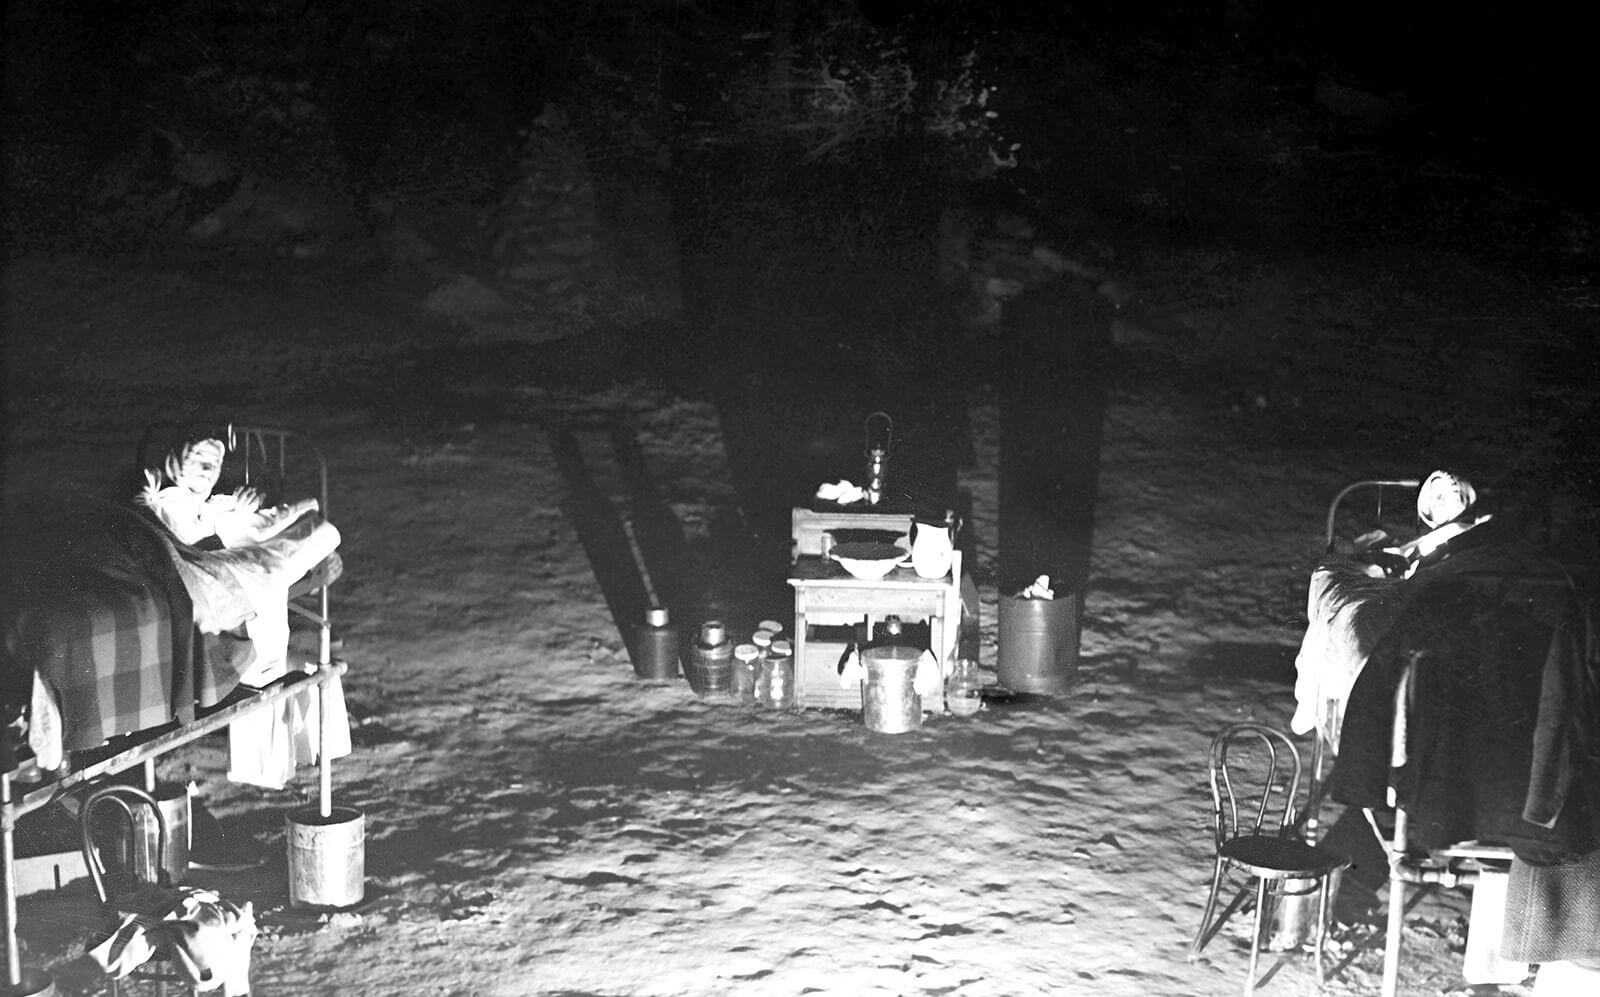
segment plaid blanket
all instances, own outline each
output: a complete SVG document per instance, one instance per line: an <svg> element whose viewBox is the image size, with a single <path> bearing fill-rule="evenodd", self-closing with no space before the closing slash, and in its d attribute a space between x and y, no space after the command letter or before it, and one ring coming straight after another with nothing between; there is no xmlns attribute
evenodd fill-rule
<svg viewBox="0 0 1600 997"><path fill-rule="evenodd" d="M176 567L177 549L160 527L137 510L89 498L74 497L21 510L9 516L3 536L6 582L4 595L3 686L10 691L29 685L35 672L55 696L63 716L63 747L69 751L95 747L110 737L193 717L196 707L215 705L237 685L239 673L226 655L206 656L196 644L192 603Z"/></svg>

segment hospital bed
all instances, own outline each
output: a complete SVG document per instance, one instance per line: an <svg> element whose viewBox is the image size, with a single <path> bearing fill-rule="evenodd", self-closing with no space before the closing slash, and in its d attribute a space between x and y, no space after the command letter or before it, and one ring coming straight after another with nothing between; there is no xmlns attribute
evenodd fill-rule
<svg viewBox="0 0 1600 997"><path fill-rule="evenodd" d="M174 578L175 548L150 518L119 504L77 495L41 511L64 533L57 546L45 548L74 578L50 580L46 570L7 587L5 675L12 699L33 680L33 668L68 665L95 673L84 696L86 710L62 712L62 764L43 767L14 715L0 719L6 738L0 776L0 926L6 956L0 995L38 993L48 976L20 965L15 838L18 822L35 811L83 792L98 782L141 768L146 790L154 791L156 759L258 712L282 706L289 698L315 694L320 705L316 745L327 744L327 693L347 667L333 658L329 584L300 581L289 589L290 613L309 621L317 635L316 660L258 688L241 684L226 645L197 648L192 601ZM233 442L219 487L250 486L272 500L314 489L324 518L329 511L327 462L318 447L300 434L273 427L231 427ZM328 752L318 750L318 789L322 813L331 808L331 765ZM8 556L35 539L13 529L7 545ZM85 729L74 729L74 716L84 718Z"/></svg>
<svg viewBox="0 0 1600 997"><path fill-rule="evenodd" d="M1410 886L1473 887L1475 932L1470 932L1464 970L1499 958L1501 909L1488 906L1490 878L1499 897L1518 851L1576 855L1599 846L1580 813L1600 798L1600 786L1580 772L1562 778L1550 764L1552 745L1576 744L1575 726L1594 711L1592 676L1583 691L1594 607L1593 576L1549 553L1491 537L1407 578L1375 579L1334 558L1319 564L1308 603L1308 631L1298 662L1296 731L1314 733L1312 815L1327 793L1361 810L1388 858L1389 868L1382 993L1397 993L1408 890ZM1375 479L1350 484L1328 506L1325 542L1377 528L1394 535L1414 508L1415 479ZM1567 803L1549 806L1550 790L1557 778L1567 779L1556 799ZM1360 496L1360 514L1347 508L1352 496Z"/></svg>

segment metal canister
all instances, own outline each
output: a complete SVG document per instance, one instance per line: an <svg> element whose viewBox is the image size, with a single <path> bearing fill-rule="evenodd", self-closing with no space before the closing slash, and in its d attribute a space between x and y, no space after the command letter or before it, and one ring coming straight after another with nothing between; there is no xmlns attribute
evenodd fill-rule
<svg viewBox="0 0 1600 997"><path fill-rule="evenodd" d="M642 680L674 680L679 674L680 641L677 629L670 624L668 609L653 606L647 613L644 623L635 629L631 648L635 675Z"/></svg>
<svg viewBox="0 0 1600 997"><path fill-rule="evenodd" d="M685 677L693 691L702 698L717 699L727 698L731 691L733 660L733 646L721 621L713 620L702 624L697 638L683 662Z"/></svg>

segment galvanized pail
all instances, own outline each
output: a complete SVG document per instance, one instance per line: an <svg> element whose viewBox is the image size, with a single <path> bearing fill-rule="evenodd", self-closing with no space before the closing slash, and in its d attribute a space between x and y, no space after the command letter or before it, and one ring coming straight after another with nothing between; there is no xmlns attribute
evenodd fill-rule
<svg viewBox="0 0 1600 997"><path fill-rule="evenodd" d="M160 782L152 794L166 827L164 852L159 858L160 868L166 872L170 884L180 884L188 874L192 834L192 818L191 799L186 785ZM159 882L153 864L160 834L156 816L147 809L135 807L132 811L135 847L133 853L136 873L146 882Z"/></svg>
<svg viewBox="0 0 1600 997"><path fill-rule="evenodd" d="M896 645L865 649L862 655L866 676L863 698L863 718L865 726L872 730L885 733L899 733L920 729L922 722L921 699L913 686L922 652L915 647Z"/></svg>
<svg viewBox="0 0 1600 997"><path fill-rule="evenodd" d="M1315 941L1318 925L1320 882L1312 878L1291 878L1283 881L1279 891L1268 895L1268 909L1263 913L1268 925L1265 949L1272 951L1292 951ZM1337 897L1342 878L1343 869L1335 869L1329 875L1328 905L1330 912Z"/></svg>
<svg viewBox="0 0 1600 997"><path fill-rule="evenodd" d="M316 806L303 806L290 811L286 818L290 904L294 907L347 908L359 903L364 898L364 813L349 807L332 807L328 816L323 816Z"/></svg>

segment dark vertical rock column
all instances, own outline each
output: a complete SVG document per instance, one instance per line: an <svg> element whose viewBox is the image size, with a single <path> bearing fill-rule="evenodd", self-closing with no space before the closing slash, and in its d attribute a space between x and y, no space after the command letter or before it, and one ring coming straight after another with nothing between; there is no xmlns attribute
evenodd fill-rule
<svg viewBox="0 0 1600 997"><path fill-rule="evenodd" d="M1016 588L1045 573L1081 592L1088 576L1106 402L1110 314L1101 298L1066 285L1036 289L1008 305L1002 327L998 379L1001 439L999 478L999 562L997 580L1003 593Z"/></svg>

